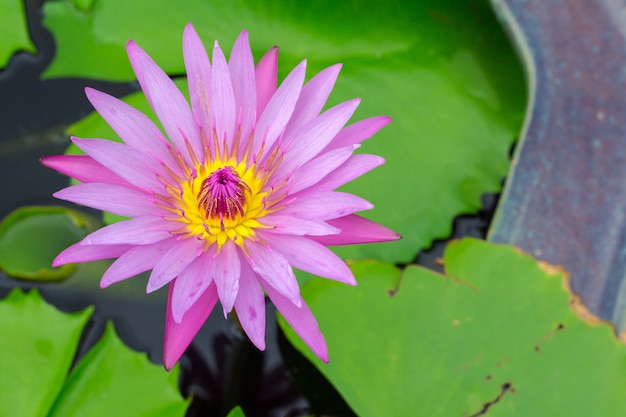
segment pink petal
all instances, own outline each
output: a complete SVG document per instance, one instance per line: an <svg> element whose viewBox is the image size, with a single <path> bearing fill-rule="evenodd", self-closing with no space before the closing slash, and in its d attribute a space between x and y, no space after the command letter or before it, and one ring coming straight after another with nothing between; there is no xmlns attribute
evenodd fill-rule
<svg viewBox="0 0 626 417"><path fill-rule="evenodd" d="M162 189L163 187L157 177L147 166L148 162L145 154L136 149L124 144L102 139L83 139L72 137L72 141L82 150L95 160L121 177L130 183L142 188L154 190Z"/></svg>
<svg viewBox="0 0 626 417"><path fill-rule="evenodd" d="M285 131L285 137L289 139L299 128L319 115L327 100L335 84L337 77L342 66L341 64L337 64L323 70L314 77L303 87L292 117Z"/></svg>
<svg viewBox="0 0 626 417"><path fill-rule="evenodd" d="M291 300L285 297L277 291L270 285L263 281L262 284L271 300L285 319L313 352L324 362L328 363L328 349L323 335L320 331L316 320L306 303L301 298L300 306L296 306Z"/></svg>
<svg viewBox="0 0 626 417"><path fill-rule="evenodd" d="M90 102L98 112L120 137L126 144L136 149L145 154L150 155L157 161L161 161L176 172L179 172L177 163L173 158L167 146L169 145L157 127L146 115L124 102L107 94L91 88L86 88L85 92Z"/></svg>
<svg viewBox="0 0 626 417"><path fill-rule="evenodd" d="M100 229L92 233L83 239L82 245L114 245L121 244L142 245L154 243L165 239L171 236L170 232L180 228L182 224L177 222L165 221L158 216L143 216L115 223Z"/></svg>
<svg viewBox="0 0 626 417"><path fill-rule="evenodd" d="M319 220L327 220L351 214L357 211L372 209L374 206L367 201L357 196L348 193L331 191L329 192L307 193L289 204L286 208L282 209L279 213L284 215L287 214L307 218Z"/></svg>
<svg viewBox="0 0 626 417"><path fill-rule="evenodd" d="M299 286L291 266L283 255L255 242L246 242L246 248L251 257L247 259L254 272L261 276L265 281L293 303L300 303Z"/></svg>
<svg viewBox="0 0 626 417"><path fill-rule="evenodd" d="M174 286L171 303L172 314L176 323L181 323L185 314L195 303L212 283L214 284L213 277L215 269L215 263L213 259L215 252L215 244L209 248L209 249L194 260L191 263L176 279L176 285Z"/></svg>
<svg viewBox="0 0 626 417"><path fill-rule="evenodd" d="M78 180L84 183L95 182L99 182L123 185L129 185L129 183L95 160L91 157L86 155L56 155L41 158L41 163L47 167L53 169Z"/></svg>
<svg viewBox="0 0 626 417"><path fill-rule="evenodd" d="M240 324L254 345L260 350L265 350L265 330L266 326L265 303L265 299L263 290L260 285L255 274L246 263L241 263L241 273L239 278L240 288L234 305Z"/></svg>
<svg viewBox="0 0 626 417"><path fill-rule="evenodd" d="M196 123L185 98L166 73L161 70L148 55L137 46L131 47L129 42L127 49L132 64L143 91L171 141L175 144L177 149L183 156L188 165L193 164L186 146L188 141L198 159L203 153L203 149Z"/></svg>
<svg viewBox="0 0 626 417"><path fill-rule="evenodd" d="M192 24L188 23L185 28L183 38L183 52L188 84L189 94L193 110L199 119L204 133L208 138L212 129L211 118L211 103L210 99L211 77L212 68L206 51L199 37Z"/></svg>
<svg viewBox="0 0 626 417"><path fill-rule="evenodd" d="M216 288L213 283L210 285L200 298L187 312L179 324L174 320L172 312L172 294L177 280L174 280L169 287L166 315L163 358L165 367L168 371L171 370L187 348L212 311L218 299Z"/></svg>
<svg viewBox="0 0 626 417"><path fill-rule="evenodd" d="M306 61L302 61L287 77L280 86L276 92L271 98L258 120L255 130L254 145L252 149L252 154L256 154L263 144L265 144L265 154L269 151L281 135L291 116L301 90L305 75L306 69Z"/></svg>
<svg viewBox="0 0 626 417"><path fill-rule="evenodd" d="M270 241L274 251L279 252L287 259L292 266L309 273L351 285L356 285L355 279L351 271L344 261L324 246L305 237L284 235L276 236L278 235L271 236L267 233L259 232L259 236Z"/></svg>
<svg viewBox="0 0 626 417"><path fill-rule="evenodd" d="M190 238L181 240L176 243L164 254L158 259L151 273L147 286L147 292L150 293L164 286L185 270L201 253L204 244L204 240L193 238Z"/></svg>
<svg viewBox="0 0 626 417"><path fill-rule="evenodd" d="M103 275L100 282L100 287L104 288L114 283L133 277L154 267L157 262L171 247L177 243L175 237L170 239L147 245L135 246L119 257L107 270Z"/></svg>
<svg viewBox="0 0 626 417"><path fill-rule="evenodd" d="M80 242L68 247L57 256L52 263L52 266L55 267L69 263L86 262L105 259L115 258L123 254L134 246L128 245L94 245L84 246Z"/></svg>
<svg viewBox="0 0 626 417"><path fill-rule="evenodd" d="M290 186L289 190L292 195L317 183L347 160L353 153L358 145L354 145L337 149L323 154L311 160L296 170L291 176L289 182Z"/></svg>
<svg viewBox="0 0 626 417"><path fill-rule="evenodd" d="M391 118L384 116L377 116L358 121L353 124L348 126L341 130L325 150L327 151L341 147L358 144L373 136L377 131L391 122Z"/></svg>
<svg viewBox="0 0 626 417"><path fill-rule="evenodd" d="M238 37L233 47L228 64L231 76L235 99L235 106L239 119L238 123L241 137L246 139L250 136L255 120L256 114L257 98L255 74L254 62L248 39L248 31L242 31ZM274 88L275 90L276 80L274 80Z"/></svg>
<svg viewBox="0 0 626 417"><path fill-rule="evenodd" d="M327 221L328 223L342 230L340 234L323 236L310 236L311 239L326 246L331 246L355 244L381 242L401 239L401 236L392 230L372 221L357 215L352 214L347 216Z"/></svg>
<svg viewBox="0 0 626 417"><path fill-rule="evenodd" d="M258 63L255 69L255 76L257 92L257 104L256 111L257 117L263 113L269 101L276 91L277 85L278 57L278 47L273 47L264 55Z"/></svg>
<svg viewBox="0 0 626 417"><path fill-rule="evenodd" d="M151 196L141 191L123 186L111 184L97 183L88 183L71 186L52 194L57 198L97 209L114 213L123 216L133 217L150 214L160 210L155 205Z"/></svg>
<svg viewBox="0 0 626 417"><path fill-rule="evenodd" d="M213 68L211 90L212 114L213 128L217 135L220 147L225 139L229 150L231 149L234 138L236 116L235 99L229 69L224 55L217 41L215 41L213 52Z"/></svg>
<svg viewBox="0 0 626 417"><path fill-rule="evenodd" d="M146 53L133 41L129 40L126 45L127 54L131 65L139 83L142 87L145 83L141 66L140 57ZM144 91L147 100L152 107L152 100L150 96Z"/></svg>
<svg viewBox="0 0 626 417"><path fill-rule="evenodd" d="M281 176L302 165L309 161L320 153L342 128L352 115L360 103L360 99L355 99L340 104L328 110L324 113L302 127L293 135L293 142L286 152L285 158L276 175Z"/></svg>
<svg viewBox="0 0 626 417"><path fill-rule="evenodd" d="M376 155L362 154L354 154L342 165L327 175L316 184L305 190L307 192L314 192L331 191L359 177L377 167L384 164L385 160L381 157Z"/></svg>
<svg viewBox="0 0 626 417"><path fill-rule="evenodd" d="M320 235L335 234L340 232L340 230L329 225L325 221L310 219L294 216L277 214L263 216L260 220L262 224L271 228L268 232L278 234L301 235Z"/></svg>
<svg viewBox="0 0 626 417"><path fill-rule="evenodd" d="M221 304L222 304L225 316L232 310L239 288L239 277L241 270L241 264L236 245L228 240L221 248L214 260L215 264L214 280L216 285Z"/></svg>

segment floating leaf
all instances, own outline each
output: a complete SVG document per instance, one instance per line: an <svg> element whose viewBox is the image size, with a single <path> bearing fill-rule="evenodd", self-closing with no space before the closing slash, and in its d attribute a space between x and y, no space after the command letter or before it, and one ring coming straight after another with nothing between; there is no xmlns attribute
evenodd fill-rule
<svg viewBox="0 0 626 417"><path fill-rule="evenodd" d="M80 240L89 232L96 229L92 219L78 212L64 207L46 206L29 206L19 208L7 215L0 224L0 268L7 274L13 277L25 279L46 281L67 278L74 270L75 266L70 264L55 268L51 266L53 259L64 249Z"/></svg>
<svg viewBox="0 0 626 417"><path fill-rule="evenodd" d="M0 69L4 68L13 54L18 50L22 50L33 53L36 52L36 48L30 39L26 19L23 0L0 0Z"/></svg>
<svg viewBox="0 0 626 417"><path fill-rule="evenodd" d="M45 77L73 76L126 81L135 78L126 58L125 43L131 38L148 50L156 61L169 73L180 73L184 71L181 48L181 37L184 25L192 21L202 37L210 41L218 38L223 45L231 45L242 28L250 31L252 48L259 54L278 43L283 49L283 59L290 59L290 67L304 56L312 60L311 64L318 67L321 61L335 61L347 58L379 57L409 50L417 38L414 14L424 12L425 5L415 6L413 2L397 1L383 6L373 0L340 2L330 5L320 2L302 2L295 0L268 0L262 1L238 0L226 2L187 1L184 8L165 0L157 0L150 2L129 2L122 0L108 0L89 10L73 2L51 2L44 5L44 24L52 30L58 45L57 55L46 72ZM91 58L103 59L101 63Z"/></svg>
<svg viewBox="0 0 626 417"><path fill-rule="evenodd" d="M48 417L83 416L93 416L97 415L122 417L149 416L183 416L187 405L181 399L177 387L178 372L166 373L163 368L150 363L146 355L131 351L121 342L115 332L110 321L102 338L89 352L72 372Z"/></svg>
<svg viewBox="0 0 626 417"><path fill-rule="evenodd" d="M91 313L91 309L71 314L63 314L44 302L35 289L27 294L15 288L0 304L0 370L0 416L45 417L61 390L71 365L82 330Z"/></svg>
<svg viewBox="0 0 626 417"><path fill-rule="evenodd" d="M476 416L488 410L488 415L499 416L563 415L571 416L608 415L626 415L626 346L617 339L610 325L591 316L569 289L567 278L555 268L541 263L511 247L467 239L451 243L445 253L446 277L419 267L409 267L403 273L393 266L379 262L357 262L351 265L360 284L355 288L324 280L312 280L302 290L328 341L330 356L329 365L321 363L303 344L282 319L281 324L291 342L309 358L339 391L359 416L407 415L430 416Z"/></svg>
<svg viewBox="0 0 626 417"><path fill-rule="evenodd" d="M89 12L92 10L96 0L72 0L74 7L78 10L85 12Z"/></svg>
<svg viewBox="0 0 626 417"><path fill-rule="evenodd" d="M184 415L187 404L178 391L177 387L178 367L171 373L165 372L161 366L150 363L146 355L131 351L119 340L113 329L112 323L108 325L102 339L97 343L68 375L83 328L92 312L91 308L81 312L69 314L62 313L45 303L36 290L27 293L15 288L6 299L0 301L0 333L4 335L0 340L0 408L1 416L40 417L64 417L81 416L104 417L171 417Z"/></svg>
<svg viewBox="0 0 626 417"><path fill-rule="evenodd" d="M244 414L242 409L238 406L231 410L227 417L245 417L245 414Z"/></svg>
<svg viewBox="0 0 626 417"><path fill-rule="evenodd" d="M283 75L303 58L308 58L308 76L335 62L344 62L343 70L331 99L332 103L354 97L363 97L357 118L383 114L390 115L395 121L363 145L360 152L383 155L388 163L348 185L345 190L365 197L377 206L365 215L401 233L404 239L399 242L338 248L340 255L351 258L375 257L391 262L406 262L413 259L417 250L429 246L434 238L449 235L455 214L477 211L481 193L499 191L501 179L508 170L508 150L517 136L524 108L523 76L515 55L487 3L481 0L454 2L396 0L385 4L371 0L328 3L282 0L217 2L187 1L184 8L172 1L135 2L109 0L86 12L75 9L70 2L49 2L45 4L46 23L59 44L58 56L49 69L47 76L77 76L126 80L134 78L123 49L128 38L135 39L169 74L184 74L180 37L185 23L193 22L208 46L215 38L228 50L240 29L248 28L256 59L275 43L281 46L281 70ZM92 123L93 129L69 129L73 135L89 137L107 137Z"/></svg>

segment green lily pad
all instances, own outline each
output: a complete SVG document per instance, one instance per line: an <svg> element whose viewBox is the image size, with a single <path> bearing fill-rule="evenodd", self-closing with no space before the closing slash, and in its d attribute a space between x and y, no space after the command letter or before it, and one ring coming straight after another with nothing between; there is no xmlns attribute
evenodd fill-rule
<svg viewBox="0 0 626 417"><path fill-rule="evenodd" d="M35 53L36 49L29 36L23 0L0 0L0 69L4 68L13 54L20 50Z"/></svg>
<svg viewBox="0 0 626 417"><path fill-rule="evenodd" d="M83 328L91 314L91 308L81 312L70 314L63 314L44 302L35 289L27 294L16 288L4 299L0 301L0 348L0 416L45 417L62 389L66 377L71 365Z"/></svg>
<svg viewBox="0 0 626 417"><path fill-rule="evenodd" d="M354 119L383 114L391 116L395 121L363 145L359 152L380 154L388 163L344 188L373 202L377 207L365 215L401 233L404 239L399 242L338 248L340 255L349 258L375 257L393 263L411 261L419 249L429 246L434 239L450 235L453 216L479 210L481 193L499 191L501 179L509 169L508 152L520 129L525 102L524 81L521 68L509 43L485 0L454 2L397 0L385 3L372 0L328 3L282 0L217 2L187 1L184 8L172 1L134 2L111 0L97 3L87 13L68 2L49 2L44 5L46 26L52 31L59 46L57 55L46 76L78 76L116 80L128 80L134 77L124 51L126 39L133 38L170 74L184 74L180 37L185 23L192 21L208 46L216 38L227 51L240 30L248 28L255 58L277 43L281 48L280 72L283 77L300 59L308 58L309 76L336 62L344 63L331 103L359 96L364 100ZM98 130L69 128L71 134L88 137L113 137Z"/></svg>
<svg viewBox="0 0 626 417"><path fill-rule="evenodd" d="M360 284L355 288L320 279L312 280L302 290L326 337L329 346L330 364L324 364L311 353L284 321L280 322L290 341L310 359L338 390L359 416L475 416L480 415L503 416L561 415L574 416L607 415L626 415L626 346L616 338L611 325L591 316L569 289L567 276L556 268L540 263L510 246L500 246L466 238L449 244L444 259L448 277L417 267L409 267L403 272L390 265L373 261L357 262L351 265Z"/></svg>
<svg viewBox="0 0 626 417"><path fill-rule="evenodd" d="M181 398L177 388L178 372L166 373L163 368L150 363L145 355L129 350L116 335L112 323L109 322L102 338L73 370L48 417L83 416L147 416L160 417L185 415L186 403ZM142 400L138 400L138 396L144 396Z"/></svg>
<svg viewBox="0 0 626 417"><path fill-rule="evenodd" d="M88 232L93 231L96 227L93 220L81 213L64 207L48 206L30 206L19 208L7 215L0 224L0 267L7 275L17 278L32 280L49 281L67 278L75 269L75 265L65 265L54 269L51 265L52 261L62 250L83 238Z"/></svg>
<svg viewBox="0 0 626 417"><path fill-rule="evenodd" d="M245 414L244 414L242 409L238 406L231 410L227 416L228 417L245 417Z"/></svg>
<svg viewBox="0 0 626 417"><path fill-rule="evenodd" d="M0 301L0 333L4 335L0 340L0 416L38 417L72 417L76 416L109 417L166 417L183 416L188 404L181 396L177 389L178 367L169 374L160 366L150 362L145 355L131 351L119 340L110 323L101 339L68 375L83 328L91 314L92 308L73 314L61 313L44 301L36 290L25 293L16 288L5 299Z"/></svg>

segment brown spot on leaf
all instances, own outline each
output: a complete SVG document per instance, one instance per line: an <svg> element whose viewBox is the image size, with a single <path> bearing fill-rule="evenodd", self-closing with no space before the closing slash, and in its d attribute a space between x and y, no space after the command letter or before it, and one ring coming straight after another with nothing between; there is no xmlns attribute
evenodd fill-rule
<svg viewBox="0 0 626 417"><path fill-rule="evenodd" d="M546 262L541 261L537 261L541 270L551 275L563 275L562 285L571 296L569 305L573 312L583 321L590 325L594 326L602 324L609 325L613 330L613 332L621 342L626 343L626 331L618 332L612 322L602 319L590 312L581 299L579 295L573 292L570 285L571 275L562 266L556 265L552 265ZM521 253L525 253L517 248L516 248Z"/></svg>
<svg viewBox="0 0 626 417"><path fill-rule="evenodd" d="M539 268L550 275L562 275L568 277L567 279L569 280L569 274L562 266L558 265L553 265L543 261L537 261Z"/></svg>
<svg viewBox="0 0 626 417"><path fill-rule="evenodd" d="M508 359L510 358L506 357L500 361L496 363L496 366L499 367L505 364L510 360Z"/></svg>
<svg viewBox="0 0 626 417"><path fill-rule="evenodd" d="M539 340L534 346L534 348L535 352L540 353L541 351L541 345L553 337L556 333L565 329L565 326L561 323L559 323L555 328L554 330L550 331Z"/></svg>
<svg viewBox="0 0 626 417"><path fill-rule="evenodd" d="M445 24L453 27L457 29L458 29L458 25L453 19L446 15L435 10L428 10L427 13L429 17L439 21Z"/></svg>
<svg viewBox="0 0 626 417"><path fill-rule="evenodd" d="M573 312L583 321L592 326L595 326L603 324L611 327L614 333L620 341L626 343L626 332L622 331L618 332L614 324L595 315L589 311L578 294L574 293L571 289L570 281L571 279L570 274L560 267L555 267L545 264L547 269L546 269L541 265L545 263L540 262L540 266L543 270L548 271L551 269L558 270L563 276L563 286L571 295L569 305Z"/></svg>
<svg viewBox="0 0 626 417"><path fill-rule="evenodd" d="M483 362L483 358L480 356L476 356L478 357L473 358L470 362L464 363L459 366L455 367L454 372L457 372L465 370L478 365Z"/></svg>
<svg viewBox="0 0 626 417"><path fill-rule="evenodd" d="M491 407L498 403L508 392L512 394L516 392L513 386L512 382L506 382L501 386L501 390L497 397L494 399L485 403L482 409L477 412L473 414L469 415L469 417L476 417L481 416L486 414L490 407Z"/></svg>

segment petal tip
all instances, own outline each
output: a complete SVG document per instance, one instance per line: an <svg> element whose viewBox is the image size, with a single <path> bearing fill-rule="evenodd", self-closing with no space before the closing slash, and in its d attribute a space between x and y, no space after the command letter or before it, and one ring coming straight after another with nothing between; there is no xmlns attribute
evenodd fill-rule
<svg viewBox="0 0 626 417"><path fill-rule="evenodd" d="M310 347L318 358L322 360L324 363L328 363L329 361L328 347L323 336L320 331L319 335L320 339L317 344L318 345L314 346L309 345Z"/></svg>
<svg viewBox="0 0 626 417"><path fill-rule="evenodd" d="M378 129L381 129L392 122L394 120L389 116L383 115L385 116L380 116L378 117L379 123L380 125Z"/></svg>
<svg viewBox="0 0 626 417"><path fill-rule="evenodd" d="M175 358L172 356L164 353L163 360L164 364L163 364L166 371L169 372L173 369L180 357Z"/></svg>
<svg viewBox="0 0 626 417"><path fill-rule="evenodd" d="M248 42L249 35L248 30L244 29L245 30L242 30L238 36L237 41Z"/></svg>
<svg viewBox="0 0 626 417"><path fill-rule="evenodd" d="M52 168L49 166L51 158L52 159L54 159L54 156L44 156L39 158L39 163L44 166L48 168Z"/></svg>
<svg viewBox="0 0 626 417"><path fill-rule="evenodd" d="M132 40L128 40L126 44L126 50L128 55L130 56L136 54L139 48L137 44Z"/></svg>
<svg viewBox="0 0 626 417"><path fill-rule="evenodd" d="M51 266L54 268L61 266L66 264L68 262L64 262L63 259L60 254L52 261Z"/></svg>
<svg viewBox="0 0 626 417"><path fill-rule="evenodd" d="M181 324L185 313L186 312L180 311L182 309L178 308L172 308L172 317L175 323L177 324Z"/></svg>

